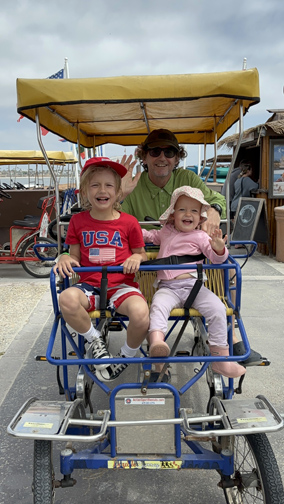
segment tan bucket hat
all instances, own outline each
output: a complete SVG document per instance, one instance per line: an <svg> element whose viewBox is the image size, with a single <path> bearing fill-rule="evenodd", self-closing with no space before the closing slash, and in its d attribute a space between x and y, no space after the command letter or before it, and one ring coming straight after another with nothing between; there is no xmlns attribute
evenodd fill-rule
<svg viewBox="0 0 284 504"><path fill-rule="evenodd" d="M201 210L201 214L200 223L203 223L207 218L207 211L211 206L205 201L204 196L201 190L197 188L193 188L189 186L182 186L182 187L175 189L172 195L171 199L171 203L167 210L161 215L159 219L162 224L166 224L171 215L174 213L174 209L176 202L181 195L185 195L198 201L202 204Z"/></svg>

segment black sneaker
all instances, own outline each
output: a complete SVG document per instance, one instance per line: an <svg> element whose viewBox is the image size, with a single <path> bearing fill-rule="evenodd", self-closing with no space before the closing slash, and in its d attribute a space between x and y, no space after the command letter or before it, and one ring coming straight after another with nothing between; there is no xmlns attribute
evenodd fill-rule
<svg viewBox="0 0 284 504"><path fill-rule="evenodd" d="M106 346L106 344L102 337L96 337L91 344L89 348L88 353L91 354L90 358L101 359L107 359L112 357L112 356L109 352ZM107 368L110 365L106 363L107 364L95 364L94 366L96 370L99 370Z"/></svg>
<svg viewBox="0 0 284 504"><path fill-rule="evenodd" d="M96 377L101 381L106 382L110 382L114 380L127 368L128 364L126 363L122 363L120 364L111 364L104 369L97 369L96 367ZM123 358L126 356L121 355L120 351L115 357L119 358Z"/></svg>
<svg viewBox="0 0 284 504"><path fill-rule="evenodd" d="M262 363L264 359L261 355L261 354L251 349L251 353L247 359L243 361L239 361L239 363L245 366L254 366L258 365ZM240 356L245 354L245 349L243 341L240 341L234 344L233 345L233 355L236 356Z"/></svg>

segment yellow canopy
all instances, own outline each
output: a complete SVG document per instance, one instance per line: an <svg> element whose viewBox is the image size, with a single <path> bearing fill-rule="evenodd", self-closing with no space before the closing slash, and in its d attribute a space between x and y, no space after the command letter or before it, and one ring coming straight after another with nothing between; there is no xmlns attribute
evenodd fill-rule
<svg viewBox="0 0 284 504"><path fill-rule="evenodd" d="M17 107L18 113L35 121L37 108L40 124L50 131L74 143L77 143L78 131L80 144L88 148L108 143L124 145L136 145L143 142L149 132L158 128L167 128L175 133L180 143L185 144L215 143L214 125L218 140L239 118L239 101L242 100L245 114L250 106L260 101L259 94L259 81L257 68L251 70L204 74L149 76L127 76L107 78L77 79L17 79Z"/></svg>
<svg viewBox="0 0 284 504"><path fill-rule="evenodd" d="M45 159L41 151L35 150L0 150L0 165L37 164L46 164ZM47 151L47 155L49 159L52 164L66 164L77 163L78 161L74 156L72 152L52 151Z"/></svg>

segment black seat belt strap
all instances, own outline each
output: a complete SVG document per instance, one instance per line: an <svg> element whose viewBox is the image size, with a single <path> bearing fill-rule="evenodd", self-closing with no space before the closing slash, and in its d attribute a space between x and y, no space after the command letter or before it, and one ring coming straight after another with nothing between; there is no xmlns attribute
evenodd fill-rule
<svg viewBox="0 0 284 504"><path fill-rule="evenodd" d="M102 273L100 289L100 309L101 315L100 317L101 319L106 317L106 313L105 313L107 306L107 288L108 284L107 271L107 266L102 266Z"/></svg>
<svg viewBox="0 0 284 504"><path fill-rule="evenodd" d="M206 258L203 253L196 255L191 255L175 256L175 255L162 258L155 259L147 261L141 263L141 266L148 265L177 265L186 263L190 263L202 260Z"/></svg>
<svg viewBox="0 0 284 504"><path fill-rule="evenodd" d="M197 264L197 270L198 276L196 281L184 305L185 314L188 318L189 314L189 310L191 307L203 283L203 268L201 263Z"/></svg>

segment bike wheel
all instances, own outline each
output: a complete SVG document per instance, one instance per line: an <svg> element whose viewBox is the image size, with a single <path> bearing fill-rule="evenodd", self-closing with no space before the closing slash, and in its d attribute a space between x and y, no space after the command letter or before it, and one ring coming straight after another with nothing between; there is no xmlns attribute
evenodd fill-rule
<svg viewBox="0 0 284 504"><path fill-rule="evenodd" d="M244 436L235 436L234 441L234 475L231 477L235 480L236 486L229 488L224 488L224 492L227 504L252 504L256 503L273 504L284 504L284 494L283 487L279 470L273 451L266 435L264 434L251 434Z"/></svg>
<svg viewBox="0 0 284 504"><path fill-rule="evenodd" d="M66 214L68 215L60 216L60 221L62 222L66 222L66 227L65 225L62 232L63 236L61 236L61 242L64 244L67 232L68 226L68 225L72 216L71 214ZM52 239L53 238L56 242L57 240L57 228L56 230L57 223L57 219L55 219L51 221L48 226L48 232Z"/></svg>
<svg viewBox="0 0 284 504"><path fill-rule="evenodd" d="M33 482L32 488L33 492L33 504L53 504L55 500L55 484L52 460L52 442L43 440L34 440L34 459Z"/></svg>
<svg viewBox="0 0 284 504"><path fill-rule="evenodd" d="M36 243L45 244L57 244L53 239L37 236L35 236L26 242L21 251L21 257L27 257L37 258L37 261L21 261L21 264L25 271L34 277L39 278L49 278L51 270L55 263L54 259L57 255L58 251L56 247L40 247L40 255L44 257L48 257L53 258L49 261L42 261L38 259L34 251L33 247Z"/></svg>

